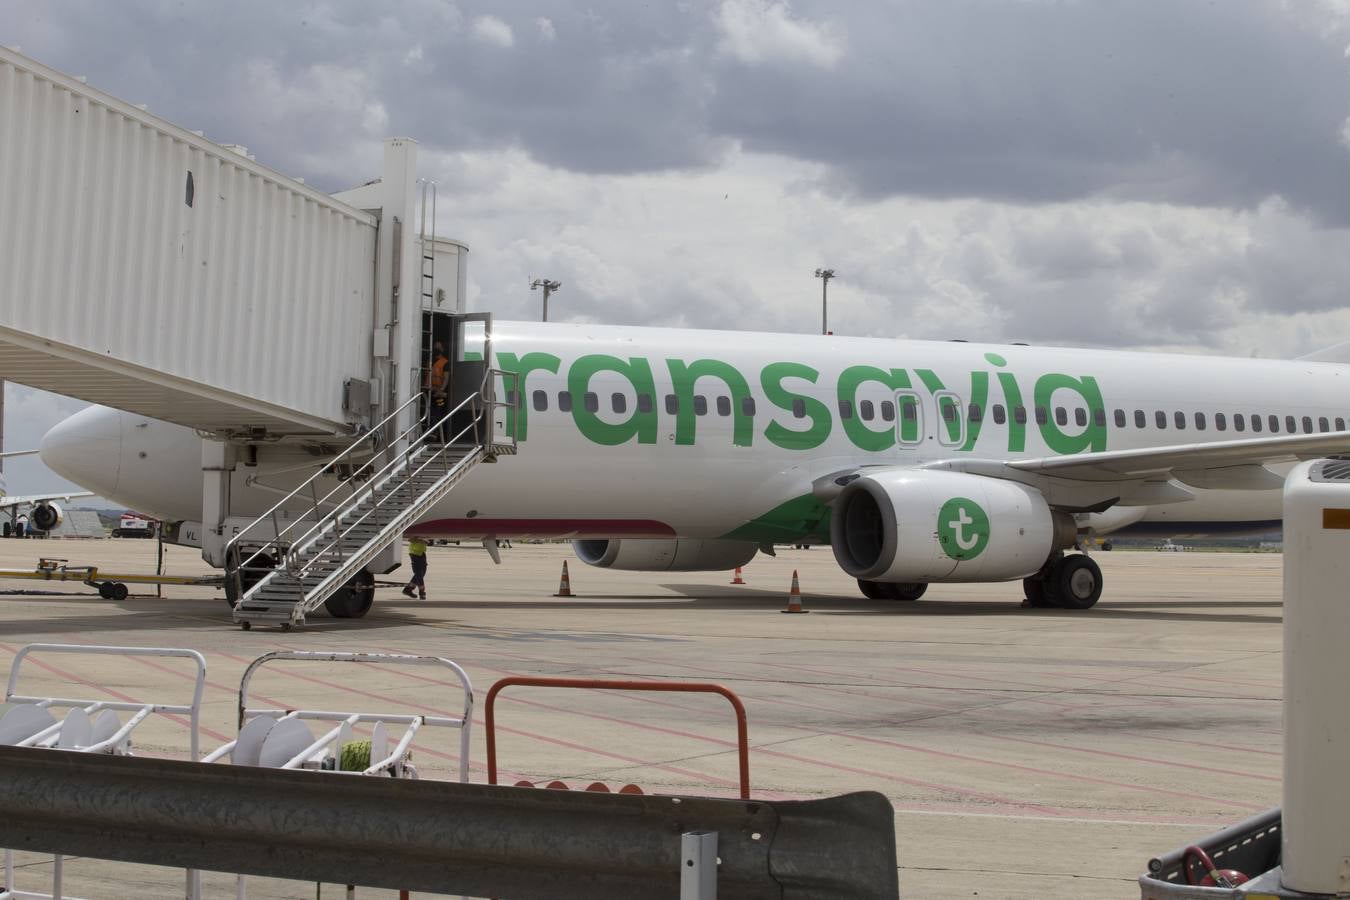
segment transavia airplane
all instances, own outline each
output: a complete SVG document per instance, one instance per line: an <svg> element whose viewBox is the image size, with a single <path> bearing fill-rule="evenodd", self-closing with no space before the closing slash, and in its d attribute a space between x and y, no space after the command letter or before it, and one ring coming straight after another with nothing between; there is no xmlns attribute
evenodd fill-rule
<svg viewBox="0 0 1350 900"><path fill-rule="evenodd" d="M578 556L590 565L631 570L728 570L779 544L829 543L839 564L871 599L914 600L931 584L1021 580L1032 604L1082 609L1096 604L1102 590L1101 570L1086 554L1070 552L1084 537L1153 522L1180 534L1212 525L1278 527L1283 463L1350 451L1350 365L999 345L581 325L496 322L492 330L492 364L520 375L519 411L507 418L520 452L497 465L477 467L412 530L425 538L572 538ZM167 521L201 522L201 440L192 430L97 406L54 427L42 441L43 462L94 493ZM297 481L303 453L261 447L255 476L233 484L234 512L260 514Z"/></svg>

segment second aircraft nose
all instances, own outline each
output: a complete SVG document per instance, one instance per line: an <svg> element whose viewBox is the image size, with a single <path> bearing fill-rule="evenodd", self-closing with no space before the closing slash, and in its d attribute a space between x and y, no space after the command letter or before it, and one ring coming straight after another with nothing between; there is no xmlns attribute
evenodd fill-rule
<svg viewBox="0 0 1350 900"><path fill-rule="evenodd" d="M121 459L121 411L95 405L80 412L51 428L44 436L40 445L40 458L45 465L56 473L86 489L105 496L116 494L120 477Z"/></svg>

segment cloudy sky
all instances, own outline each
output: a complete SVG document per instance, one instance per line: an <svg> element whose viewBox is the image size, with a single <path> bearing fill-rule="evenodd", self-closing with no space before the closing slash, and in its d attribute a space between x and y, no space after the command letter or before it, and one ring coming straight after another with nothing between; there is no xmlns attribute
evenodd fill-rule
<svg viewBox="0 0 1350 900"><path fill-rule="evenodd" d="M420 140L423 174L442 183L440 232L470 244L470 304L505 317L538 317L538 298L526 286L537 275L564 282L550 305L553 319L814 332L820 325L818 266L832 266L831 327L839 334L999 340L1288 357L1350 338L1350 15L1345 0L923 0L679 0L324 2L0 1L0 41L221 142L246 144L262 163L335 191L378 176L382 137L399 134ZM9 388L7 446L17 448L73 407ZM55 484L35 467L8 465L11 490Z"/></svg>

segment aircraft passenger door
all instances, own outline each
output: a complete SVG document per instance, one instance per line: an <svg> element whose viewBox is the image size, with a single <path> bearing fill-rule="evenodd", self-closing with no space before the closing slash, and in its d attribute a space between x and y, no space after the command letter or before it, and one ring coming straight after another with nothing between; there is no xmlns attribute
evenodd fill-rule
<svg viewBox="0 0 1350 900"><path fill-rule="evenodd" d="M467 399L483 389L490 351L489 344L489 332L490 314L453 314L449 317L453 326L450 353L450 380L448 402L451 409L458 407ZM446 437L462 442L477 441L482 435L470 432L474 410L467 408L453 415L446 429Z"/></svg>
<svg viewBox="0 0 1350 900"><path fill-rule="evenodd" d="M962 403L958 395L951 391L939 390L929 397L909 390L896 392L895 398L897 413L897 442L901 448L936 451L938 447L950 449L964 444L966 426Z"/></svg>

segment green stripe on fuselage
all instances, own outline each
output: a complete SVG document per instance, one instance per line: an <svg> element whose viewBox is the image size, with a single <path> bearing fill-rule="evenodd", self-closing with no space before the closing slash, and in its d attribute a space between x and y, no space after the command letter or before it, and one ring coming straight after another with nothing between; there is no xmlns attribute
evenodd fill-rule
<svg viewBox="0 0 1350 900"><path fill-rule="evenodd" d="M814 543L829 543L829 508L809 493L790 500L737 528L722 537L728 540L740 540L771 544L792 543L807 541Z"/></svg>

